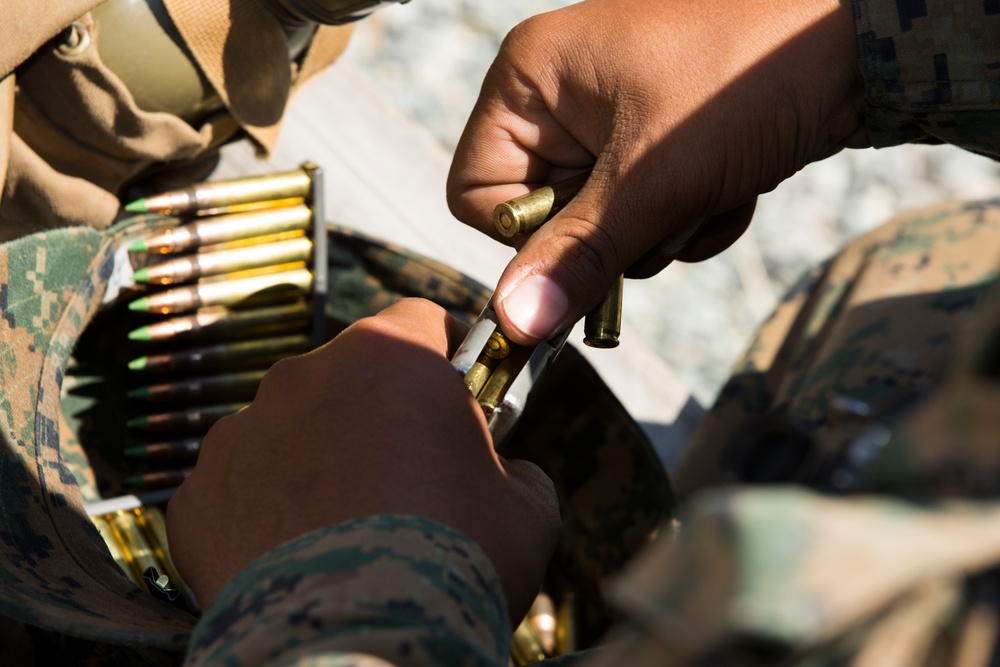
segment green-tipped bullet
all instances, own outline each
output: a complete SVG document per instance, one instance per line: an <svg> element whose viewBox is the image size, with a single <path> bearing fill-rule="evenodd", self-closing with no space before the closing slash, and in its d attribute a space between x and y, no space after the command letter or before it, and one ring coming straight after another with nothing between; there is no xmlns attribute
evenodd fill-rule
<svg viewBox="0 0 1000 667"><path fill-rule="evenodd" d="M141 371L146 369L149 363L149 356L143 356L132 360L128 364L129 369L135 371ZM139 329L130 333L128 337L132 338L132 334L142 331ZM147 330L147 336L144 340L149 340ZM147 329L146 327L142 327Z"/></svg>
<svg viewBox="0 0 1000 667"><path fill-rule="evenodd" d="M148 213L148 207L145 198L141 198L132 202L131 202L125 206L125 211L132 213Z"/></svg>
<svg viewBox="0 0 1000 667"><path fill-rule="evenodd" d="M233 413L244 407L246 403L225 404L190 408L182 411L138 416L128 420L125 424L130 428L141 429L151 431L160 431L183 430L187 431L200 430L207 430L210 426L223 417Z"/></svg>
<svg viewBox="0 0 1000 667"><path fill-rule="evenodd" d="M126 425L133 428L146 428L149 424L149 420L147 416L144 415L127 420Z"/></svg>
<svg viewBox="0 0 1000 667"><path fill-rule="evenodd" d="M159 488L169 486L175 486L180 484L192 473L193 469L189 468L178 470L167 470L129 476L124 479L124 485L135 488Z"/></svg>
<svg viewBox="0 0 1000 667"><path fill-rule="evenodd" d="M152 340L151 331L149 326L144 326L129 332L128 337L130 340L143 341L148 341Z"/></svg>
<svg viewBox="0 0 1000 667"><path fill-rule="evenodd" d="M129 398L163 402L168 401L207 399L232 401L253 399L258 386L266 371L262 369L248 371L196 377L168 383L155 384L132 389L128 393Z"/></svg>
<svg viewBox="0 0 1000 667"><path fill-rule="evenodd" d="M202 438L188 438L180 440L154 443L127 448L124 453L131 458L153 461L194 462L197 458L202 442Z"/></svg>
<svg viewBox="0 0 1000 667"><path fill-rule="evenodd" d="M298 235L290 238L220 250L214 250L225 244L219 244L199 249L197 254L184 256L139 269L132 276L136 282L170 285L187 282L204 277L307 261L312 253L312 242L297 230ZM245 241L229 242L234 245Z"/></svg>
<svg viewBox="0 0 1000 667"><path fill-rule="evenodd" d="M139 298L129 304L129 310L167 314L189 311L205 306L230 306L252 298L261 301L287 300L288 296L308 293L313 281L313 273L304 267L289 270L233 279L231 274L215 277L211 282L205 281L194 285L178 287Z"/></svg>
<svg viewBox="0 0 1000 667"><path fill-rule="evenodd" d="M129 339L139 341L156 341L165 340L178 336L193 337L202 334L208 336L243 334L261 328L270 328L272 335L276 330L301 329L302 324L308 321L310 314L309 307L305 301L299 300L289 304L264 308L242 309L232 309L222 306L213 306L200 309L194 314L173 318L138 328L129 333Z"/></svg>
<svg viewBox="0 0 1000 667"><path fill-rule="evenodd" d="M134 240L129 246L128 251L138 253L143 253L148 252L148 246L145 238Z"/></svg>
<svg viewBox="0 0 1000 667"><path fill-rule="evenodd" d="M174 352L155 354L139 357L129 362L129 368L134 371L143 371L151 373L161 373L177 371L191 371L202 373L209 371L242 368L268 368L279 359L304 352L313 347L310 338L303 334L257 338L245 341L236 341L185 349Z"/></svg>

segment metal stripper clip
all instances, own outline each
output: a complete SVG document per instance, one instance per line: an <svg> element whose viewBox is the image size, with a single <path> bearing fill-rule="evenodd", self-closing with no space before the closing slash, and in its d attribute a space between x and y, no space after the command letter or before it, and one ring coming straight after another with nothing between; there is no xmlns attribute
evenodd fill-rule
<svg viewBox="0 0 1000 667"><path fill-rule="evenodd" d="M567 340L569 330L534 346L524 346L513 343L501 331L491 300L486 306L452 360L453 367L459 372L484 411L497 451L502 453L502 446L519 419L535 386L541 379Z"/></svg>

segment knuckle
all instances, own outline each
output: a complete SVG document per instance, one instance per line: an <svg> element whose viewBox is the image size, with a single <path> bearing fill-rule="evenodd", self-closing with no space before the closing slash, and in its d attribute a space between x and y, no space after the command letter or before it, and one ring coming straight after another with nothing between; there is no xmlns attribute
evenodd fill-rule
<svg viewBox="0 0 1000 667"><path fill-rule="evenodd" d="M586 220L576 219L565 223L559 232L567 240L566 247L562 252L564 269L570 274L570 278L587 289L596 282L608 282L618 275L618 251L614 238L600 225Z"/></svg>
<svg viewBox="0 0 1000 667"><path fill-rule="evenodd" d="M295 386L302 364L302 357L287 357L279 360L270 367L260 382L257 393L258 397L265 393L276 391L283 392ZM224 424L229 417L219 420L218 424Z"/></svg>

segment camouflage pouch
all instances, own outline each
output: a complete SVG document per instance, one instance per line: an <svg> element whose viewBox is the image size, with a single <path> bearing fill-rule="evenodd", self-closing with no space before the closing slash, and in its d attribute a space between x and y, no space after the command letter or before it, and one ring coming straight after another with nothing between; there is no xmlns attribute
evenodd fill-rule
<svg viewBox="0 0 1000 667"><path fill-rule="evenodd" d="M114 327L120 307L105 304L115 292L127 253L122 248L125 240L167 225L170 220L151 216L134 218L101 233L88 228L63 229L34 235L0 246L0 345L3 351L0 462L0 540L0 663L170 664L178 662L196 618L139 589L121 572L85 511L84 502L117 493L109 460L81 445L80 431L89 426L113 441L116 427L81 420L79 368L102 357L81 345L98 325ZM581 618L581 635L595 638L611 620L600 594L603 578L615 570L672 514L672 498L666 476L643 433L579 354L567 348L519 427L517 455L536 461L556 481L566 526L550 575L552 589L579 592L586 600ZM344 229L328 227L330 295L326 314L331 334L407 295L431 298L465 321L473 320L488 297L488 290L449 268Z"/></svg>

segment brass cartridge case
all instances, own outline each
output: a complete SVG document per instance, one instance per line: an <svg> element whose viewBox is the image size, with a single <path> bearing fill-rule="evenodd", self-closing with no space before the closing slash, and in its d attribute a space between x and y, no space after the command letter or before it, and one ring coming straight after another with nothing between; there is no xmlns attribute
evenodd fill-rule
<svg viewBox="0 0 1000 667"><path fill-rule="evenodd" d="M215 252L201 252L140 269L135 275L136 282L156 283L164 285L185 282L205 276L221 274L292 262L306 262L311 256L312 242L303 236L272 243L265 243Z"/></svg>
<svg viewBox="0 0 1000 667"><path fill-rule="evenodd" d="M508 238L534 230L550 219L570 202L586 182L590 174L586 172L547 186L542 187L522 196L497 205L493 213L494 226L501 236Z"/></svg>
<svg viewBox="0 0 1000 667"><path fill-rule="evenodd" d="M618 347L621 327L624 276L621 275L605 297L585 318L584 327L585 334L584 343L590 347L607 349Z"/></svg>
<svg viewBox="0 0 1000 667"><path fill-rule="evenodd" d="M101 535L113 558L123 572L137 585L143 585L141 577L137 576L134 568L132 564L130 555L126 552L123 544L115 534L115 532L105 518L100 516L95 516L90 518Z"/></svg>
<svg viewBox="0 0 1000 667"><path fill-rule="evenodd" d="M122 510L105 516L105 517L122 546L125 552L129 555L133 573L137 577L137 581L142 582L142 575L150 567L154 567L159 571L161 566L152 547L139 528L133 511Z"/></svg>
<svg viewBox="0 0 1000 667"><path fill-rule="evenodd" d="M145 239L145 252L167 253L178 252L205 245L211 245L296 230L308 229L312 220L312 211L306 205L296 205L246 212L229 214L208 218L167 230Z"/></svg>
<svg viewBox="0 0 1000 667"><path fill-rule="evenodd" d="M145 206L148 211L167 214L181 214L190 213L202 209L223 209L253 202L280 200L308 196L311 182L308 173L300 169L292 171L235 179L200 183L193 186L145 198Z"/></svg>

